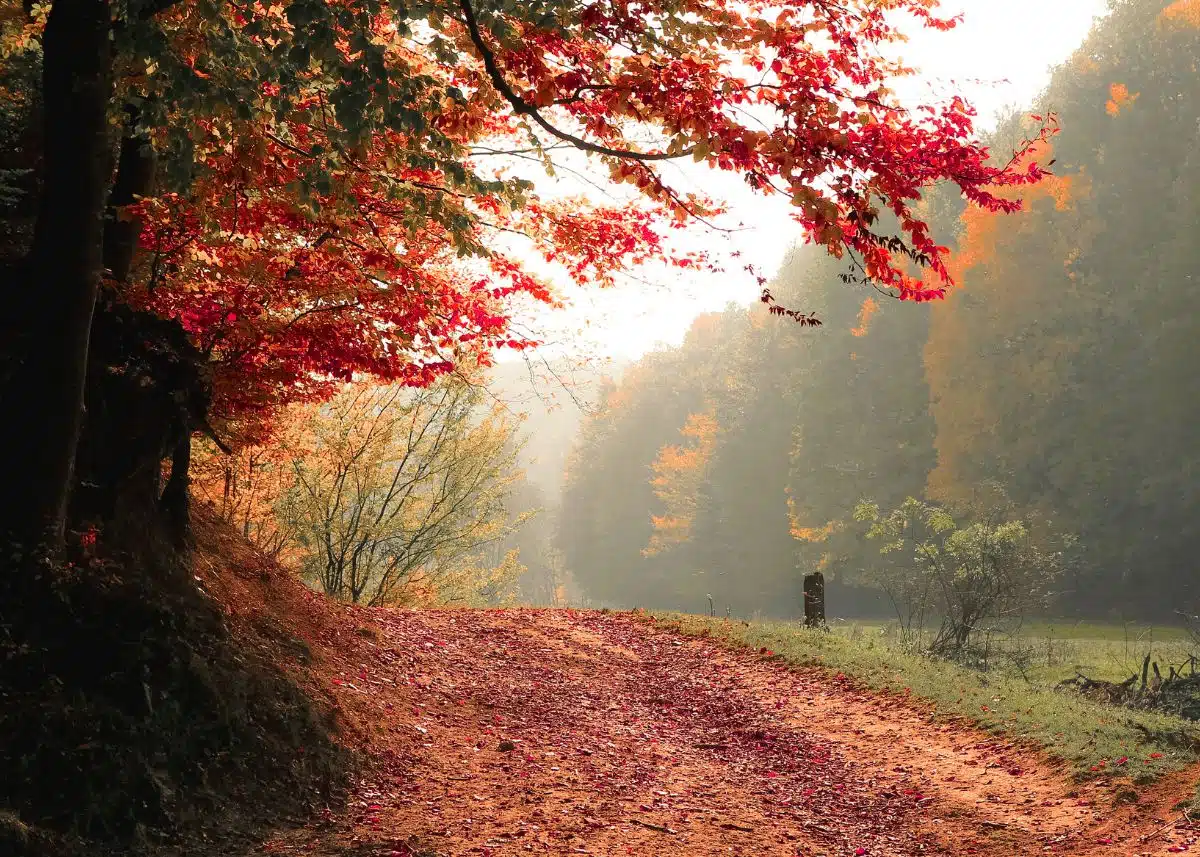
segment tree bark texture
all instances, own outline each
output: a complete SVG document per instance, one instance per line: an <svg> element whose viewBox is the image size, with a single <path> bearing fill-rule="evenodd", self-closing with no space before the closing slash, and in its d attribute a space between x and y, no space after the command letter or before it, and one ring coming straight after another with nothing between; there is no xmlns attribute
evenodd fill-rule
<svg viewBox="0 0 1200 857"><path fill-rule="evenodd" d="M43 37L43 180L32 249L25 263L7 273L4 291L14 307L14 324L4 337L0 384L0 520L12 540L32 549L39 543L52 548L60 546L82 419L90 333L102 269L103 220L111 170L108 110L113 94L112 20L109 0L54 0Z"/></svg>

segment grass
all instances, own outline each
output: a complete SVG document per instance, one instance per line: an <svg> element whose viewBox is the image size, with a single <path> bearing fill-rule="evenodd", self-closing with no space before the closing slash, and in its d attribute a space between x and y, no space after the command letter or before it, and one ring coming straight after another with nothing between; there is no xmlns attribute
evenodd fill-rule
<svg viewBox="0 0 1200 857"><path fill-rule="evenodd" d="M1166 674L1168 664L1181 667L1196 648L1186 630L1172 626L1068 620L1037 620L990 635L986 640L990 666L1017 672L1028 680L1055 683L1082 673L1090 678L1119 682L1140 671L1144 657L1149 653ZM831 623L834 633L856 640L876 638L893 647L897 645L894 625L835 620Z"/></svg>
<svg viewBox="0 0 1200 857"><path fill-rule="evenodd" d="M872 689L894 692L909 692L933 705L938 716L963 718L994 734L1034 744L1071 766L1080 779L1116 774L1129 775L1136 784L1146 784L1200 760L1200 727L1176 717L1105 705L1054 689L1054 684L1080 666L1092 677L1127 678L1126 633L1120 626L1049 625L1025 629L1024 644L1035 649L1049 640L1044 666L1015 666L1013 658L997 656L997 665L983 672L944 661L907 653L880 626L846 625L831 633L809 630L790 622L751 622L657 612L656 618L664 625L689 636L706 636L729 647L765 648L790 664L838 671ZM1155 654L1183 646L1182 636L1159 636ZM1146 651L1128 648L1139 669ZM1134 637L1145 647L1147 638Z"/></svg>

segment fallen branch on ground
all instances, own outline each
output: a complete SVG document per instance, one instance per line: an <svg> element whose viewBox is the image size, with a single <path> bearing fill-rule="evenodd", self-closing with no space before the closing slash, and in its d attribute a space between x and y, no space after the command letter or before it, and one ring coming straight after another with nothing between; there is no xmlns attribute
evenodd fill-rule
<svg viewBox="0 0 1200 857"><path fill-rule="evenodd" d="M1156 838L1166 831L1174 827L1184 821L1191 822L1190 816L1184 811L1180 818L1176 818L1152 832L1139 838L1139 843L1144 843Z"/></svg>
<svg viewBox="0 0 1200 857"><path fill-rule="evenodd" d="M667 833L673 835L677 835L677 831L667 827L647 822L641 821L637 819L628 819L629 823L660 832Z"/></svg>

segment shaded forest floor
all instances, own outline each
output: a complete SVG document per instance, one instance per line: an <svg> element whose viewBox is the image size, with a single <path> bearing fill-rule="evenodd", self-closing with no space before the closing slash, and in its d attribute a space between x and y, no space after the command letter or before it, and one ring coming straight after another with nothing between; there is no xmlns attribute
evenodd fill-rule
<svg viewBox="0 0 1200 857"><path fill-rule="evenodd" d="M346 610L347 629L326 625L318 667L372 760L353 788L346 808L309 826L272 836L254 852L329 857L555 854L654 855L1006 855L1028 852L1080 855L1159 855L1190 850L1200 831L1176 820L1200 772L1189 768L1133 794L1121 778L1080 783L1041 753L989 736L962 722L937 721L905 697L866 691L824 671L790 669L763 652L733 650L709 640L681 637L641 615L564 611L434 611Z"/></svg>

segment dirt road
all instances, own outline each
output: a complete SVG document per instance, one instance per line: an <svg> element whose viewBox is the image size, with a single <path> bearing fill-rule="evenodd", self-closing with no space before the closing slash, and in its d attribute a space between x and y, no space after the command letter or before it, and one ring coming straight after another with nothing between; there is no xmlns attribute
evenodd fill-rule
<svg viewBox="0 0 1200 857"><path fill-rule="evenodd" d="M1187 851L1197 836L1182 825L1158 830L1179 814L1170 807L1189 790L1182 776L1145 793L1138 805L1113 804L1119 787L1109 784L1079 785L1041 756L960 725L937 723L905 700L856 690L834 676L788 669L762 654L730 652L703 641L683 639L628 615L527 610L359 613L365 621L350 659L336 665L336 696L356 722L371 724L371 751L379 763L367 782L359 783L347 813L264 843L264 852L318 855L567 855L872 855L1158 855Z"/></svg>

